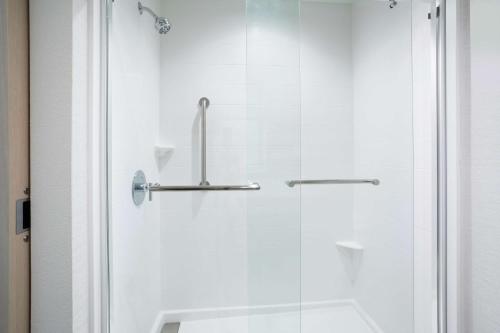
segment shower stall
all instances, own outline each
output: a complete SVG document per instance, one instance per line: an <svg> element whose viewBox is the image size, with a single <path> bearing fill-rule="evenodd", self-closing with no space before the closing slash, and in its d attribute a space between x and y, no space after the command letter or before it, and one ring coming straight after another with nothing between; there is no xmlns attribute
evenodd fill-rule
<svg viewBox="0 0 500 333"><path fill-rule="evenodd" d="M440 205L443 201L443 109L440 61L443 4L419 0L146 0L120 0L107 2L108 250L109 332L194 333L424 333L446 332L442 326L445 255L442 234L445 212Z"/></svg>

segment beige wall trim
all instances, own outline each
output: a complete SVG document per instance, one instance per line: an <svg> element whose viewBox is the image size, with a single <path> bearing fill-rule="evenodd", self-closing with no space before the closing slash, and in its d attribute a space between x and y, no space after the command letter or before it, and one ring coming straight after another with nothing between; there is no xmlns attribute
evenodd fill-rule
<svg viewBox="0 0 500 333"><path fill-rule="evenodd" d="M17 235L15 230L16 208L16 203L18 199L26 198L25 189L29 187L29 79L28 0L2 0L1 22L4 33L1 42L2 61L4 66L3 71L2 122L2 139L1 158L3 162L1 180L2 187L7 189L7 197L3 200L6 207L2 210L5 214L2 221L2 231L6 231L8 236L5 240L7 245L3 245L8 252L6 265L8 273L7 278L8 293L7 316L7 327L0 327L1 332L18 333L30 332L30 245L27 233Z"/></svg>
<svg viewBox="0 0 500 333"><path fill-rule="evenodd" d="M9 226L8 207L9 191L5 190L9 187L8 176L8 139L7 108L6 95L7 97L6 66L6 29L5 0L0 0L0 332L6 332L8 329L8 316L9 264Z"/></svg>

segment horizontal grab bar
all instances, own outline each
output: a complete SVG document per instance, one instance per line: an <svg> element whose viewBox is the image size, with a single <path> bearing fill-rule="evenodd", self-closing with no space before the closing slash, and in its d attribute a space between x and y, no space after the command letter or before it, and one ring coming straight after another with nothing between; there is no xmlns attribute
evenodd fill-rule
<svg viewBox="0 0 500 333"><path fill-rule="evenodd" d="M290 180L285 182L289 187L293 187L296 185L311 185L334 184L366 184L379 185L380 181L377 179L319 179L315 180Z"/></svg>
<svg viewBox="0 0 500 333"><path fill-rule="evenodd" d="M181 185L168 186L154 185L149 185L149 191L155 192L168 191L239 191L260 190L261 186L257 183L250 183L246 185L189 185L185 186Z"/></svg>
<svg viewBox="0 0 500 333"><path fill-rule="evenodd" d="M152 192L175 191L254 191L262 189L259 184L254 182L243 185L211 185L207 182L196 185L179 185L163 186L157 183L151 183L147 182L145 174L142 170L138 170L134 175L132 182L132 198L135 205L140 206L144 200L147 193L149 197L149 201L152 201Z"/></svg>

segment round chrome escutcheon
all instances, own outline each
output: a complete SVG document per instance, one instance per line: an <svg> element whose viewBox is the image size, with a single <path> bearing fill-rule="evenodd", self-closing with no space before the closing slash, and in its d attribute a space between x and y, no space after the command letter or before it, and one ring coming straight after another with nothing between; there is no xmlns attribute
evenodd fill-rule
<svg viewBox="0 0 500 333"><path fill-rule="evenodd" d="M136 206L140 206L143 202L145 198L146 194L146 191L144 187L147 183L146 181L146 177L143 171L142 170L138 170L134 175L132 183L132 197L133 201Z"/></svg>

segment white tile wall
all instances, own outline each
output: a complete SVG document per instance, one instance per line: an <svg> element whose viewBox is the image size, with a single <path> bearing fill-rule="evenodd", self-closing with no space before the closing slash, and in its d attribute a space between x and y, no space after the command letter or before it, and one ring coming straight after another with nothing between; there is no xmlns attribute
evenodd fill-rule
<svg viewBox="0 0 500 333"><path fill-rule="evenodd" d="M159 107L159 87L160 80L158 69L160 65L159 50L159 38L150 17L138 15L137 2L129 1L114 2L110 44L110 125L110 146L111 160L110 165L111 255L111 327L113 332L148 332L160 308L160 297L161 279L159 206L158 202L146 202L140 207L136 207L132 201L130 190L132 178L136 170L142 169L150 180L158 179L153 148L157 140L158 132L157 123ZM159 9L159 1L148 1L146 5Z"/></svg>
<svg viewBox="0 0 500 333"><path fill-rule="evenodd" d="M302 117L301 140L301 171L303 179L340 178L351 178L353 174L353 133L352 84L351 5L314 2L303 2L301 8L301 109ZM352 297L352 283L342 261L347 259L338 250L335 241L353 240L353 191L351 186L312 186L302 188L301 210L302 237L301 241L302 253L302 300L306 302L348 298Z"/></svg>
<svg viewBox="0 0 500 333"><path fill-rule="evenodd" d="M354 192L354 232L358 241L365 247L358 279L354 289L355 298L364 309L386 333L412 332L413 328L413 147L412 122L411 3L401 2L391 11L385 2L353 3L354 125L354 168L356 177L375 177L381 180L380 186L356 186Z"/></svg>
<svg viewBox="0 0 500 333"><path fill-rule="evenodd" d="M172 30L161 39L160 141L176 147L172 156L160 172L159 181L163 184L198 184L201 178L200 143L200 116L198 102L203 95L210 99L210 106L207 112L207 168L208 180L213 184L238 184L247 182L246 147L247 143L246 74L246 32L245 1L219 1L175 0L162 2L161 12L169 18L173 26ZM160 289L163 310L169 310L244 305L247 301L247 253L246 194L235 192L194 193L161 193L156 198L161 205L162 273L162 285Z"/></svg>

